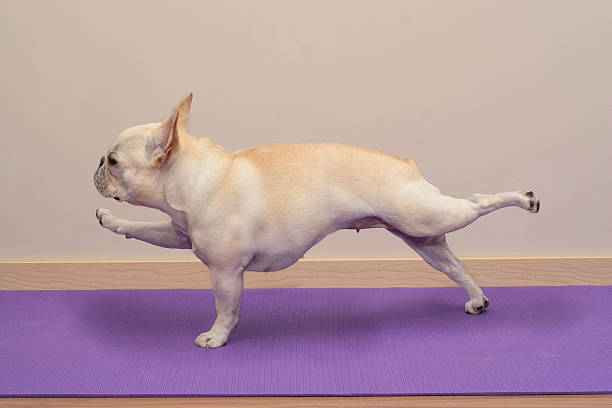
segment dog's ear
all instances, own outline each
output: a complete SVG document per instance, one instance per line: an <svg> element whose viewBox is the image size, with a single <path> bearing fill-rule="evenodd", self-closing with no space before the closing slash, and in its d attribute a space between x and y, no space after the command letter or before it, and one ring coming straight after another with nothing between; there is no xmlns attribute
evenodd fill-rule
<svg viewBox="0 0 612 408"><path fill-rule="evenodd" d="M168 119L161 121L162 125L157 138L157 147L153 156L153 166L156 167L160 164L167 161L172 153L177 150L180 142L180 134L187 132L187 122L189 115L193 95L191 92L185 95L177 105Z"/></svg>
<svg viewBox="0 0 612 408"><path fill-rule="evenodd" d="M180 102L176 105L175 110L178 113L177 126L178 131L182 133L187 131L187 123L189 116L192 100L194 95L190 92L182 98Z"/></svg>
<svg viewBox="0 0 612 408"><path fill-rule="evenodd" d="M179 144L179 137L177 129L178 117L179 117L178 112L175 108L169 118L162 122L162 124L154 140L154 149L152 157L153 167L156 167L162 163L167 161L174 150L175 152Z"/></svg>

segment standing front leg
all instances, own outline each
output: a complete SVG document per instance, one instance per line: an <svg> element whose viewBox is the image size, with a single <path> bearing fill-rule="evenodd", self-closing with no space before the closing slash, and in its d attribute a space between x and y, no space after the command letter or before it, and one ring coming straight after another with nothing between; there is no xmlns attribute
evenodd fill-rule
<svg viewBox="0 0 612 408"><path fill-rule="evenodd" d="M243 289L244 268L226 268L210 267L210 274L214 292L217 317L210 330L199 335L195 341L196 345L207 348L216 348L222 346L226 343L230 333L237 325L241 297Z"/></svg>

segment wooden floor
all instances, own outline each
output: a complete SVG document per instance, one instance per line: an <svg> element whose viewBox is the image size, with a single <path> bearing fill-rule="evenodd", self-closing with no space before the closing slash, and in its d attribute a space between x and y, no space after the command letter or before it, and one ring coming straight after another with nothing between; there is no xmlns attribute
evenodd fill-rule
<svg viewBox="0 0 612 408"><path fill-rule="evenodd" d="M279 408L317 407L336 408L364 408L368 407L389 408L411 407L416 408L450 407L456 408L555 407L612 407L612 395L566 395L561 396L411 396L407 397L399 396L371 397L250 397L218 398L214 397L202 398L15 398L0 399L0 407L44 407L63 408L80 407L127 407L134 408L157 407L179 408L196 407L232 407L241 408L256 407Z"/></svg>
<svg viewBox="0 0 612 408"><path fill-rule="evenodd" d="M612 407L612 394L600 395L500 396L392 396L370 397L291 397L169 398L0 398L0 407L268 407L272 408L323 407L471 407ZM201 263L188 261L85 261L72 261L0 262L0 290L103 289L211 288L207 272ZM299 262L287 270L273 273L249 273L245 278L245 287L396 287L455 286L444 275L431 269L423 261L414 259L345 259L339 260L307 259ZM481 286L587 285L612 285L612 257L564 258L485 258L464 260L467 268Z"/></svg>

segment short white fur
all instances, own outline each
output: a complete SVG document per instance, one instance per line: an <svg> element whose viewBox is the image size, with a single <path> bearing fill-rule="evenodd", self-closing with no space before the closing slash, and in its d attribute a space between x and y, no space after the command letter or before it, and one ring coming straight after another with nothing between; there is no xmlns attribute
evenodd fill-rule
<svg viewBox="0 0 612 408"><path fill-rule="evenodd" d="M464 227L483 215L504 207L517 206L531 212L538 212L541 204L532 192L520 191L495 194L475 194L464 200L447 196L422 177L414 161L354 146L331 143L290 143L255 147L232 152L215 145L209 138L197 138L188 133L186 126L192 99L191 92L181 100L167 120L126 129L102 158L94 176L94 183L103 196L161 210L171 218L164 222L134 222L115 217L106 209L96 209L96 216L103 227L128 238L135 238L161 247L189 249L209 268L215 296L216 320L210 329L197 337L194 344L208 348L217 348L225 344L238 319L244 271L272 271L286 268L301 258L306 251L330 233L340 229L384 228L401 239L418 253L429 265L442 272L466 290L469 298L465 305L466 313L479 314L489 305L489 301L447 245L445 234Z"/></svg>

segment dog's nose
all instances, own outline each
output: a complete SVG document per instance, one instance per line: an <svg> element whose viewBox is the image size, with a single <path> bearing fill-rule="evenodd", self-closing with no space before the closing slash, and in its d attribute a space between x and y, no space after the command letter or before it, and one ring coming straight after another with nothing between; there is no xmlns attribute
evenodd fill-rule
<svg viewBox="0 0 612 408"><path fill-rule="evenodd" d="M103 165L104 161L104 156L102 156L99 164L98 169Z"/></svg>

